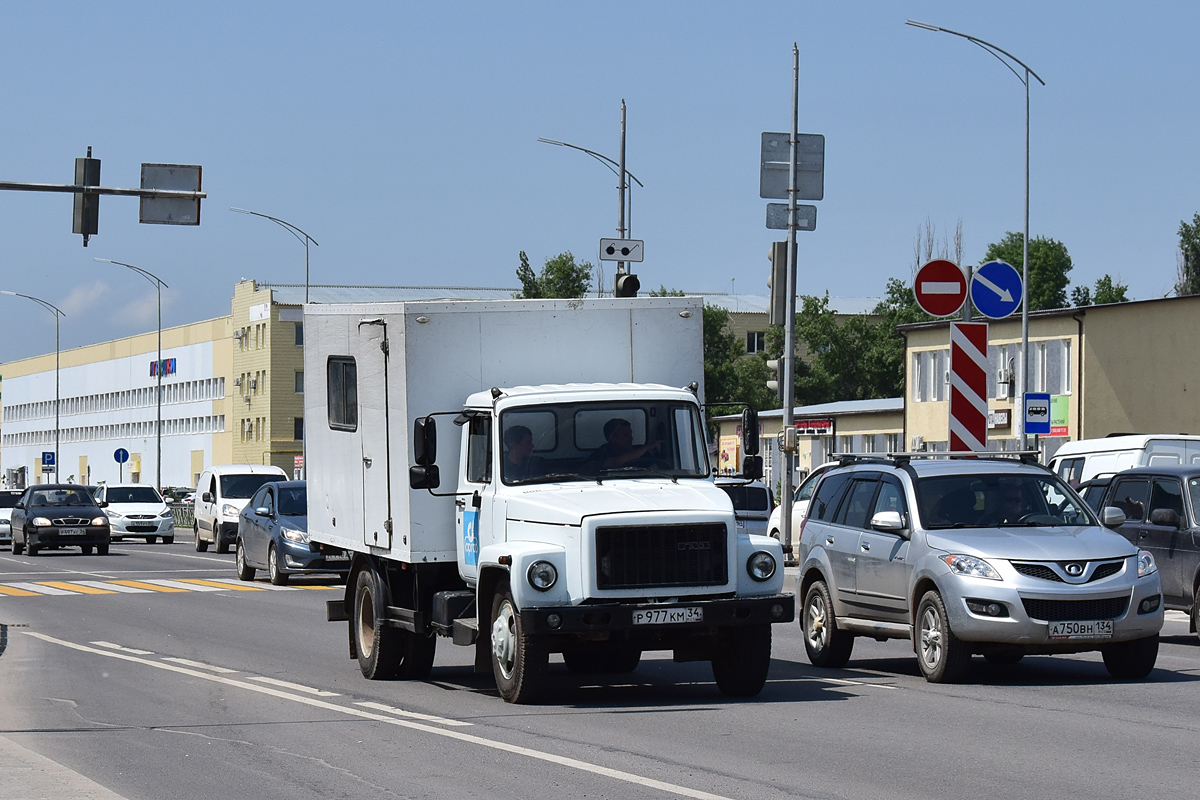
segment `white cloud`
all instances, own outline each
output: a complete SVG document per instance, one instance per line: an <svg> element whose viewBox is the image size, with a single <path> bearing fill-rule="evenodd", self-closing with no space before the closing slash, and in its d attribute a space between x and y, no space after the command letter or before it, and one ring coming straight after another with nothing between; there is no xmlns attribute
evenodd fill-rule
<svg viewBox="0 0 1200 800"><path fill-rule="evenodd" d="M60 307L65 315L72 316L81 313L98 304L101 299L108 293L109 289L108 285L102 281L76 286L65 299L60 302Z"/></svg>

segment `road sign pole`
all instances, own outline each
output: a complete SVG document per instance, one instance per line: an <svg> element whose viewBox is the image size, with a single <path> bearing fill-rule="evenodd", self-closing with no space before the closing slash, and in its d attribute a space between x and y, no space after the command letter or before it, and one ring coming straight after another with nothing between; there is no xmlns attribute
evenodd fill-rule
<svg viewBox="0 0 1200 800"><path fill-rule="evenodd" d="M798 44L793 44L793 93L789 175L788 208L788 260L784 351L780 379L783 384L783 406L782 431L791 430L794 425L795 330L796 296L798 275L796 241L797 219L798 157L798 113L799 67ZM783 474L781 478L781 539L785 563L794 562L792 535L793 502L792 497L793 476L796 454L791 448L783 450Z"/></svg>

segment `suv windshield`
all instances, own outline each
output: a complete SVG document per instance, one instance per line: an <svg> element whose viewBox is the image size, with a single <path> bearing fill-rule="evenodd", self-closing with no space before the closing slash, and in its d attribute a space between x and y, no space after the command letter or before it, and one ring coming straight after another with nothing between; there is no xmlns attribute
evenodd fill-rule
<svg viewBox="0 0 1200 800"><path fill-rule="evenodd" d="M633 400L624 402L548 404L507 410L500 417L500 450L501 478L505 484L643 477L694 478L708 477L710 470L703 424L696 404L676 401ZM483 441L467 455L470 461L476 450L481 457L487 458Z"/></svg>
<svg viewBox="0 0 1200 800"><path fill-rule="evenodd" d="M110 487L106 489L105 498L110 504L121 503L162 504L162 499L154 488L148 487Z"/></svg>
<svg viewBox="0 0 1200 800"><path fill-rule="evenodd" d="M225 475L220 477L221 496L226 499L248 499L262 486L268 482L286 480L283 476L272 474L244 474L242 475Z"/></svg>
<svg viewBox="0 0 1200 800"><path fill-rule="evenodd" d="M1090 511L1057 477L1048 475L990 473L986 474L963 474L920 478L915 486L922 523L926 529L1019 526L1090 525L1098 524Z"/></svg>

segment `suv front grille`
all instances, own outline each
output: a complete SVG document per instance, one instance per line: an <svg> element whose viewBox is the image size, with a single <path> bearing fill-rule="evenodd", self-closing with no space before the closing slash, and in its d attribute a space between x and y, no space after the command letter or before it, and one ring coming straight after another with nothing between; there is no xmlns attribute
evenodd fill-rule
<svg viewBox="0 0 1200 800"><path fill-rule="evenodd" d="M601 589L712 585L727 583L727 530L723 523L693 523L680 525L599 527L596 531L597 586Z"/></svg>
<svg viewBox="0 0 1200 800"><path fill-rule="evenodd" d="M1125 614L1128 606L1128 597L1094 600L1049 600L1022 598L1023 605L1029 617L1050 622L1061 621L1085 621L1107 619L1115 619Z"/></svg>
<svg viewBox="0 0 1200 800"><path fill-rule="evenodd" d="M1031 577L1056 582L1064 582L1063 578L1045 563L1012 562L1014 569L1021 574ZM1123 566L1124 561L1111 561L1099 564L1086 582L1088 583L1105 578L1120 572ZM1063 569L1067 563L1079 563L1077 562L1055 562Z"/></svg>

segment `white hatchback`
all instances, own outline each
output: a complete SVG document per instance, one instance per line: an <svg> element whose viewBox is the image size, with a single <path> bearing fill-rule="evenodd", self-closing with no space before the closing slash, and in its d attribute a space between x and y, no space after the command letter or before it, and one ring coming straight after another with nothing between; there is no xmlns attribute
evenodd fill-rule
<svg viewBox="0 0 1200 800"><path fill-rule="evenodd" d="M173 512L153 486L139 484L120 484L116 485L100 485L95 492L96 501L109 504L103 508L109 519L111 539L115 541L124 538L144 538L148 544L155 544L161 536L163 544L173 544L175 533Z"/></svg>

